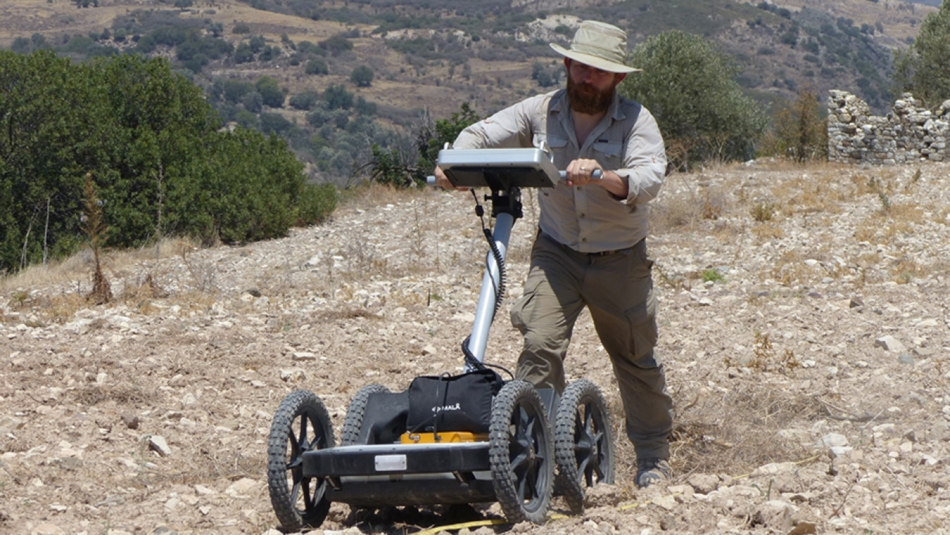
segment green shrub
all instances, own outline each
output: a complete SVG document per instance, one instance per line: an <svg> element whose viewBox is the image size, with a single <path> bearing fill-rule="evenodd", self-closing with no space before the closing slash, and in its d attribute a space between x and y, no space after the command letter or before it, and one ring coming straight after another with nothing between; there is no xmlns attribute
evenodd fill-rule
<svg viewBox="0 0 950 535"><path fill-rule="evenodd" d="M332 84L324 91L324 99L328 109L332 110L337 109L349 109L353 104L353 94L349 93L342 84L337 86Z"/></svg>
<svg viewBox="0 0 950 535"><path fill-rule="evenodd" d="M373 69L365 65L361 65L356 67L351 71L350 81L359 87L369 87L371 84L374 77Z"/></svg>
<svg viewBox="0 0 950 535"><path fill-rule="evenodd" d="M326 62L320 59L313 59L307 62L305 69L305 73L309 75L325 75L329 73L328 66Z"/></svg>
<svg viewBox="0 0 950 535"><path fill-rule="evenodd" d="M263 104L275 108L283 107L283 104L286 97L286 91L279 88L277 80L268 76L261 76L255 84L255 87L261 95L263 100Z"/></svg>
<svg viewBox="0 0 950 535"><path fill-rule="evenodd" d="M290 106L298 110L308 111L313 109L320 97L319 93L312 90L307 90L294 95L289 100Z"/></svg>
<svg viewBox="0 0 950 535"><path fill-rule="evenodd" d="M705 269L702 273L702 278L703 282L720 282L724 280L722 273L716 268Z"/></svg>
<svg viewBox="0 0 950 535"><path fill-rule="evenodd" d="M303 226L321 223L327 220L335 209L339 198L338 191L333 184L323 184L317 185L309 182L304 184L297 198L296 225Z"/></svg>
<svg viewBox="0 0 950 535"><path fill-rule="evenodd" d="M128 54L77 64L46 51L25 55L0 50L0 79L20 80L0 100L0 155L0 268L0 272L12 272L34 262L75 252L83 237L80 220L83 178L91 172L102 204L103 222L110 228L109 245L115 247L137 247L165 235L191 236L206 242L243 242L282 236L298 217L296 203L304 182L303 167L283 139L242 128L223 132L200 88L172 70L168 61ZM249 122L253 115L243 111L237 118Z"/></svg>

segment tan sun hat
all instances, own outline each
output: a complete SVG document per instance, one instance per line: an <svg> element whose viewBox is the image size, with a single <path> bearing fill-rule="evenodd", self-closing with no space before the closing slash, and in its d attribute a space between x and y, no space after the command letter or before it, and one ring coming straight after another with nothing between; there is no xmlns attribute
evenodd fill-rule
<svg viewBox="0 0 950 535"><path fill-rule="evenodd" d="M602 70L615 73L623 73L638 72L642 70L624 65L627 49L626 32L616 26L596 21L582 21L575 34L569 50L553 43L549 45L559 53L571 59Z"/></svg>

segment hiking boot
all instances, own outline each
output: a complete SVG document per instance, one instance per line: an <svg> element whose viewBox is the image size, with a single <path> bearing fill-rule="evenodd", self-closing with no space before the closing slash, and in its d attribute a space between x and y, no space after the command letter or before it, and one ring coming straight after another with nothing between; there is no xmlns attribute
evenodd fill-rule
<svg viewBox="0 0 950 535"><path fill-rule="evenodd" d="M656 458L637 460L637 471L635 481L638 488L645 488L657 482L670 479L672 475L672 470L670 465L667 460Z"/></svg>

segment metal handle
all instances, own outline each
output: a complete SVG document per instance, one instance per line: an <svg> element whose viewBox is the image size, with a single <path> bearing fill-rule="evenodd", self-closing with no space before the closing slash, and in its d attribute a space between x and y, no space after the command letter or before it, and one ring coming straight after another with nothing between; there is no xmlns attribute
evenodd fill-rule
<svg viewBox="0 0 950 535"><path fill-rule="evenodd" d="M594 180L601 180L603 177L603 173L601 169L598 169L592 172L591 179ZM562 180L566 178L566 171L561 170L563 171L559 171L560 177Z"/></svg>
<svg viewBox="0 0 950 535"><path fill-rule="evenodd" d="M592 173L591 178L593 180L602 180L603 176L603 173L601 169L597 169ZM426 177L426 182L427 186L436 186L437 184L436 178L433 174ZM566 178L566 171L562 170L558 172L562 180Z"/></svg>

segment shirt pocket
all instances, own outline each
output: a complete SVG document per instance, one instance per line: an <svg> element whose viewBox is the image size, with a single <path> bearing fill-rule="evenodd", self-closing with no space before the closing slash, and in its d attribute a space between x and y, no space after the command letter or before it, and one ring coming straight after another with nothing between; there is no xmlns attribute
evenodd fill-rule
<svg viewBox="0 0 950 535"><path fill-rule="evenodd" d="M557 149L565 147L568 143L568 139L563 137L543 134L535 134L533 137L533 146L537 148L541 148L541 144L545 144L552 149Z"/></svg>
<svg viewBox="0 0 950 535"><path fill-rule="evenodd" d="M593 150L603 155L611 160L611 161L619 159L622 151L623 145L619 142L615 142L604 140L598 140L592 146Z"/></svg>

